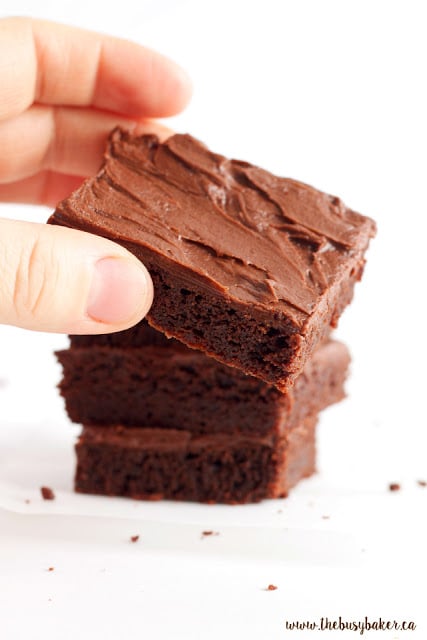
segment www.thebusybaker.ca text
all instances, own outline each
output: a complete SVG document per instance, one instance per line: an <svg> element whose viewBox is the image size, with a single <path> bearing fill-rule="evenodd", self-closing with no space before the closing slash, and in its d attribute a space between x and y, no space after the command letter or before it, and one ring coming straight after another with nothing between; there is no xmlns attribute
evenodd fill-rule
<svg viewBox="0 0 427 640"><path fill-rule="evenodd" d="M306 631L308 630L331 631L335 630L340 631L353 631L358 632L361 636L366 631L413 631L417 628L415 622L411 621L405 621L387 620L380 618L374 620L367 617L361 620L345 620L340 616L334 620L327 617L322 617L317 621L293 621L285 620L285 629L295 631L302 630Z"/></svg>

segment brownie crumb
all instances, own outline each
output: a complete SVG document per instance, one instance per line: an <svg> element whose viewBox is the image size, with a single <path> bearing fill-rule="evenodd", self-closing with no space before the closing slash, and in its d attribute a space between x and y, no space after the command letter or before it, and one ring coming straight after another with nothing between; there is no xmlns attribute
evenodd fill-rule
<svg viewBox="0 0 427 640"><path fill-rule="evenodd" d="M397 483L390 483L389 486L389 490L393 492L398 491L401 489L401 485Z"/></svg>
<svg viewBox="0 0 427 640"><path fill-rule="evenodd" d="M133 544L134 543L138 542L140 536L138 535L134 535L130 537L130 540Z"/></svg>
<svg viewBox="0 0 427 640"><path fill-rule="evenodd" d="M422 487L426 487L427 485L427 481L423 480L418 480L417 482L418 486Z"/></svg>
<svg viewBox="0 0 427 640"><path fill-rule="evenodd" d="M50 572L54 571L54 567L52 566L48 568L47 571Z"/></svg>
<svg viewBox="0 0 427 640"><path fill-rule="evenodd" d="M218 536L219 534L220 533L212 530L204 530L206 531L202 531L202 537L213 536Z"/></svg>
<svg viewBox="0 0 427 640"><path fill-rule="evenodd" d="M48 487L44 486L39 489L44 500L53 500L55 499L55 495L52 489Z"/></svg>
<svg viewBox="0 0 427 640"><path fill-rule="evenodd" d="M266 589L266 591L273 591L278 589L279 588L275 585L271 584L270 583Z"/></svg>

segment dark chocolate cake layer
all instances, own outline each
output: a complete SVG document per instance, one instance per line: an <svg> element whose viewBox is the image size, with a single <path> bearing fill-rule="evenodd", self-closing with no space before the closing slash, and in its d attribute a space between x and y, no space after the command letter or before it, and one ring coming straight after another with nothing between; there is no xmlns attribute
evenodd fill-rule
<svg viewBox="0 0 427 640"><path fill-rule="evenodd" d="M104 346L76 347L56 353L63 368L63 379L59 386L70 418L77 423L100 425L122 424L140 428L152 425L161 428L183 430L194 434L235 433L260 436L281 433L299 423L308 415L314 414L344 397L344 384L350 359L347 348L340 342L329 341L317 349L290 391L286 394L252 376L247 376L236 369L225 366L199 352L185 348L175 341L163 339L163 346L150 344L132 349ZM147 332L148 340L155 331Z"/></svg>
<svg viewBox="0 0 427 640"><path fill-rule="evenodd" d="M318 343L324 339L352 297L354 284L362 275L366 246L376 230L373 221L346 208L338 198L324 194L303 183L275 176L255 166L215 154L189 135L174 135L161 145L155 136L135 137L117 128L112 134L103 167L96 177L88 180L72 195L58 206L49 222L99 234L118 242L129 249L147 265L153 279L156 294L148 318L152 326L192 347L284 390L290 387Z"/></svg>
<svg viewBox="0 0 427 640"><path fill-rule="evenodd" d="M235 504L259 501L263 499L285 497L295 484L315 471L315 419L311 418L286 433L273 444L273 438L255 438L224 434L196 436L184 431L149 428L97 427L85 427L76 446L78 464L75 480L75 487L78 492L152 500L163 499Z"/></svg>

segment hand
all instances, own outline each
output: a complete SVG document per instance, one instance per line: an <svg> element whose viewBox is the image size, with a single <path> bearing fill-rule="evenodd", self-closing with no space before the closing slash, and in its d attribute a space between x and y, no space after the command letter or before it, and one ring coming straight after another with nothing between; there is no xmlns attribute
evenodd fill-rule
<svg viewBox="0 0 427 640"><path fill-rule="evenodd" d="M152 132L164 139L170 132L150 118L170 116L182 110L191 95L189 81L181 69L161 55L130 42L53 23L22 18L0 19L0 201L33 203L53 206L77 187L85 176L96 173L100 165L107 135L117 124L139 133ZM144 266L125 249L103 238L60 227L0 219L0 322L36 330L70 333L106 333L131 327L146 314L152 302L152 282Z"/></svg>

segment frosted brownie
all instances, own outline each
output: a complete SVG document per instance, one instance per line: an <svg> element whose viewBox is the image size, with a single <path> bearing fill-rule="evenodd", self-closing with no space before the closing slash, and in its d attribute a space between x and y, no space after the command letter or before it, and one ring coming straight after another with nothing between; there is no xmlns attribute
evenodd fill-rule
<svg viewBox="0 0 427 640"><path fill-rule="evenodd" d="M278 435L298 424L306 417L343 398L343 387L350 359L347 348L340 342L329 341L317 349L292 388L285 395L274 387L185 347L176 341L168 340L146 326L146 339L154 342L132 348L99 346L75 347L56 353L63 368L63 377L59 386L70 419L77 423L100 425L116 424L143 428L148 426L187 431L192 434L212 434L217 433L265 436Z"/></svg>
<svg viewBox="0 0 427 640"><path fill-rule="evenodd" d="M311 475L315 470L315 418L311 417L282 436L272 447L272 437L254 437L231 434L196 435L181 430L146 428L125 428L120 426L102 427L84 427L76 446L77 464L75 486L76 492L156 500L163 499L235 504L259 501L263 499L285 497L289 491L298 481Z"/></svg>
<svg viewBox="0 0 427 640"><path fill-rule="evenodd" d="M376 229L373 221L345 207L338 198L324 194L303 183L275 176L255 166L213 153L189 135L174 135L162 144L154 135L135 137L117 128L111 135L103 166L97 176L88 180L68 198L59 204L49 222L85 230L115 240L129 249L146 264L154 281L155 297L148 318L150 324L166 334L223 362L285 390L291 385L318 344L329 332L352 297L354 284L362 275L365 250Z"/></svg>

